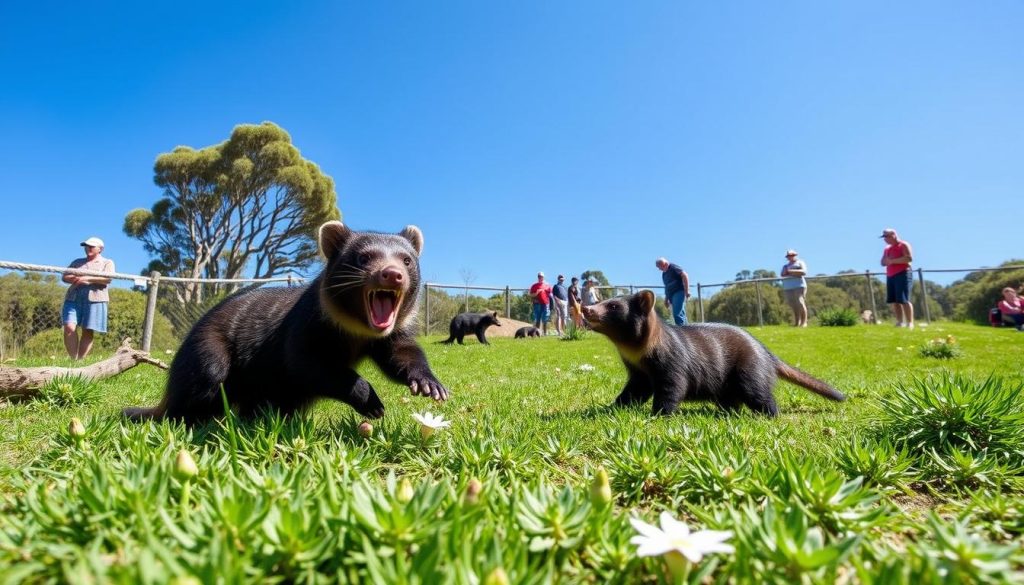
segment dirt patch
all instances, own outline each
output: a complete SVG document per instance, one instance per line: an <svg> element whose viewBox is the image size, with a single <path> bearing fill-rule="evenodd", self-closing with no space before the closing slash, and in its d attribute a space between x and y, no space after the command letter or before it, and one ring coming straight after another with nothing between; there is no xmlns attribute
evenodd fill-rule
<svg viewBox="0 0 1024 585"><path fill-rule="evenodd" d="M499 316L500 326L491 326L486 331L486 336L505 337L514 337L515 332L521 327L532 326L532 323L524 322Z"/></svg>
<svg viewBox="0 0 1024 585"><path fill-rule="evenodd" d="M514 337L515 332L520 328L534 325L530 323L504 317L499 314L500 326L492 326L487 328L485 332L485 337ZM434 333L448 335L448 323L443 324L443 331L436 331ZM549 324L549 332L555 331L553 324ZM467 337L475 340L474 333L470 332Z"/></svg>

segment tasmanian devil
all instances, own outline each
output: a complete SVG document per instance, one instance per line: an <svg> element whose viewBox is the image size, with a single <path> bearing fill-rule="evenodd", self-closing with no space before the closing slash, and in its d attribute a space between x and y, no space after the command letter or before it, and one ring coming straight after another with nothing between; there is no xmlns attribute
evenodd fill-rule
<svg viewBox="0 0 1024 585"><path fill-rule="evenodd" d="M335 220L319 227L318 244L327 265L309 285L303 287L261 289L229 297L211 309L191 329L171 364L164 399L154 408L127 408L124 415L136 419L168 417L194 423L223 413L221 385L230 404L243 416L271 406L284 413L300 410L321 396L344 401L364 416L377 418L384 415L384 406L372 386L354 370L363 357L370 357L390 379L408 386L413 393L445 401L449 392L433 373L421 348L415 342L412 323L415 314L420 276L418 259L423 247L423 235L416 226L407 226L398 235L355 231Z"/></svg>
<svg viewBox="0 0 1024 585"><path fill-rule="evenodd" d="M778 376L831 400L844 401L846 396L827 384L785 363L743 329L725 324L703 324L676 326L664 324L654 311L655 295L645 290L633 295L612 299L583 308L584 316L594 330L605 335L615 344L628 373L626 384L614 405L642 404L653 396L653 413L672 414L683 400L709 400L728 410L738 409L744 404L756 412L774 416L779 413L772 391Z"/></svg>
<svg viewBox="0 0 1024 585"><path fill-rule="evenodd" d="M462 313L455 316L450 323L450 337L440 343L450 344L457 340L460 345L463 344L463 340L465 336L474 332L478 340L483 344L489 344L485 336L485 330L492 325L500 326L497 311L487 311L482 313Z"/></svg>
<svg viewBox="0 0 1024 585"><path fill-rule="evenodd" d="M541 337L541 331L535 327L531 326L525 326L516 330L514 337L515 338Z"/></svg>

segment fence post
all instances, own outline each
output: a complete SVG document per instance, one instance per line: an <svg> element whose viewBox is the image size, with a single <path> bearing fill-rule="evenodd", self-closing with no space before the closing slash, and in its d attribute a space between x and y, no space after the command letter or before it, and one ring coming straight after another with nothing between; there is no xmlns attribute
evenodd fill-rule
<svg viewBox="0 0 1024 585"><path fill-rule="evenodd" d="M156 308L157 297L160 275L160 271L151 271L148 285L146 310L144 318L142 342L141 350L145 352L149 352L151 348L152 334L154 323Z"/></svg>
<svg viewBox="0 0 1024 585"><path fill-rule="evenodd" d="M469 299L469 291L468 286L465 290L465 312L469 312L470 308Z"/></svg>
<svg viewBox="0 0 1024 585"><path fill-rule="evenodd" d="M506 286L504 291L505 299L505 317L511 320L511 315L510 292L510 287Z"/></svg>
<svg viewBox="0 0 1024 585"><path fill-rule="evenodd" d="M705 322L705 318L703 302L702 297L702 288L700 283L698 281L697 286L698 300L698 304L700 319L701 323Z"/></svg>
<svg viewBox="0 0 1024 585"><path fill-rule="evenodd" d="M425 316L424 321L424 335L430 335L430 314L429 291L429 283L424 283L424 312Z"/></svg>
<svg viewBox="0 0 1024 585"><path fill-rule="evenodd" d="M879 316L876 305L876 301L874 291L872 284L872 280L869 269L865 271L866 282L869 293L871 304L872 315L874 316L876 325L879 321Z"/></svg>
<svg viewBox="0 0 1024 585"><path fill-rule="evenodd" d="M925 318L926 322L930 324L931 321L930 316L930 309L928 305L928 300L926 292L925 283L923 276L923 269L919 268L918 273L919 281L921 289L921 301L924 306L924 310Z"/></svg>
<svg viewBox="0 0 1024 585"><path fill-rule="evenodd" d="M759 326L763 328L763 316L761 291L759 286L760 282L755 280L755 287L757 300L758 320Z"/></svg>

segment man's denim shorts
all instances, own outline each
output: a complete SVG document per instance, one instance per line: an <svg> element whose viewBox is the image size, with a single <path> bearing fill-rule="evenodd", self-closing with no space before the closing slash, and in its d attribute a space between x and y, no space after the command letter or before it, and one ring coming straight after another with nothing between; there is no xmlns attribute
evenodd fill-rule
<svg viewBox="0 0 1024 585"><path fill-rule="evenodd" d="M533 317L535 321L547 322L550 316L550 310L548 305L542 305L534 302L533 307Z"/></svg>
<svg viewBox="0 0 1024 585"><path fill-rule="evenodd" d="M89 329L101 333L107 333L108 311L108 302L90 302L86 300L74 301L66 300L62 308L62 323L67 324L78 324L84 329Z"/></svg>

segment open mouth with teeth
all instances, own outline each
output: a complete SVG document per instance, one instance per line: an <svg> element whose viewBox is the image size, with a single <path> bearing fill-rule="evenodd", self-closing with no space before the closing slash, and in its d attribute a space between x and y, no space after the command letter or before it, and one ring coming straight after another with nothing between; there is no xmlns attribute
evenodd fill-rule
<svg viewBox="0 0 1024 585"><path fill-rule="evenodd" d="M382 332L388 329L394 325L396 320L401 298L401 292L391 289L376 289L369 292L366 299L368 308L368 314L370 325L375 329Z"/></svg>

